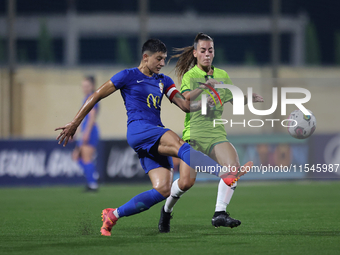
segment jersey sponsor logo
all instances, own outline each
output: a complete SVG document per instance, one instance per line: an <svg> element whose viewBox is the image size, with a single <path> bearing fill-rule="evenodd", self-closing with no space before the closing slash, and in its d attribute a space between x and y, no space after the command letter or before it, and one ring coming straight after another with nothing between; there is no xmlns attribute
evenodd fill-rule
<svg viewBox="0 0 340 255"><path fill-rule="evenodd" d="M164 84L163 84L161 80L159 84L160 92L163 93Z"/></svg>
<svg viewBox="0 0 340 255"><path fill-rule="evenodd" d="M160 97L158 96L154 96L154 95L150 93L148 96L146 102L147 100L147 105L150 109L151 107L150 100L152 103L156 110L159 106L160 101Z"/></svg>
<svg viewBox="0 0 340 255"><path fill-rule="evenodd" d="M144 81L145 80L137 80L137 83L140 83Z"/></svg>

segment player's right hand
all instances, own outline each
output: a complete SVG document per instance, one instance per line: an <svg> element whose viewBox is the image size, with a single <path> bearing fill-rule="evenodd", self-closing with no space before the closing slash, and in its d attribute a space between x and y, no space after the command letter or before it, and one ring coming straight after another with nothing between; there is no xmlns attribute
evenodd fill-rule
<svg viewBox="0 0 340 255"><path fill-rule="evenodd" d="M61 132L56 139L57 140L59 141L58 144L62 144L64 142L63 146L65 147L67 144L69 140L69 139L73 139L73 137L77 129L78 125L73 122L71 122L62 127L56 128L55 131L59 130L63 130Z"/></svg>

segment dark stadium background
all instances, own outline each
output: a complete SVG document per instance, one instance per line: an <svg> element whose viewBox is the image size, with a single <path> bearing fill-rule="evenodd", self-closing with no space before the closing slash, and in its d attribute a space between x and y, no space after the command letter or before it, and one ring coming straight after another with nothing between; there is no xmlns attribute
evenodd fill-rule
<svg viewBox="0 0 340 255"><path fill-rule="evenodd" d="M282 0L281 5L281 15L296 15L300 13L306 13L309 18L309 22L315 26L320 52L320 65L337 65L335 57L335 33L340 32L340 21L338 17L340 8L340 2L335 0ZM200 15L210 14L223 15L271 15L271 0L243 0L233 1L217 0L213 1L195 0L181 0L167 1L149 0L149 11L154 14L171 13L181 14L191 12ZM228 64L241 65L245 63L245 51L252 51L256 60L256 65L268 65L270 61L270 34L258 34L242 36L237 35L223 36L216 36L216 48L223 49L225 60ZM114 47L118 38L111 36L103 38L80 38L80 64L113 64L117 63ZM135 0L120 1L116 0L77 0L76 5L77 13L108 13L117 12L136 13L138 8ZM68 4L67 0L54 1L36 0L17 0L17 15L65 14ZM37 40L18 40L17 45L18 50L27 49L27 62L32 63L37 62ZM179 37L160 37L170 48L191 45L193 35ZM281 34L281 64L289 64L289 34ZM53 39L53 48L56 63L63 63L63 39ZM134 57L133 61L137 63L137 52L138 37L128 37L128 42ZM5 15L7 1L3 0L0 3L0 15Z"/></svg>

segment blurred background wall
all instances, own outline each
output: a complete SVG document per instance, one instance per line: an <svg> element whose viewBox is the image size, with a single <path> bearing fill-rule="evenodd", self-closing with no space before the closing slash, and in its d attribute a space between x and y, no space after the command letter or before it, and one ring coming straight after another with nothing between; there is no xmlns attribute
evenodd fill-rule
<svg viewBox="0 0 340 255"><path fill-rule="evenodd" d="M312 99L321 92L324 99L330 101L339 93L338 78L340 71L337 67L340 63L340 21L337 15L339 5L336 1L302 0L297 1L263 0L256 1L244 0L233 2L215 0L207 6L205 1L189 1L179 0L168 2L152 0L127 1L87 0L65 0L48 2L41 0L8 0L0 2L0 76L1 122L0 137L49 138L54 136L53 128L69 121L81 105L80 81L84 75L95 75L98 86L104 82L121 69L138 65L140 57L140 46L148 37L158 37L166 43L170 56L172 48L191 45L196 33L202 31L214 37L216 53L214 64L225 69L232 79L245 78L258 79L258 91L271 99L270 88L260 82L267 78L288 78L301 79L333 78L332 81L312 84L305 82L312 93ZM126 128L122 101L118 95L103 101L99 119L104 137L124 137ZM162 113L165 124L181 134L183 114L175 107L169 107L165 99ZM317 100L311 100L308 105L318 117L319 123L324 119L332 119L326 104L319 104ZM318 132L335 132L339 130L336 121L328 121L326 125L318 128ZM269 132L269 130L246 129L235 129L236 133L254 133ZM174 60L163 71L177 81L173 69ZM246 91L246 84L234 83ZM271 100L266 100L269 108ZM276 132L284 131L279 128Z"/></svg>
<svg viewBox="0 0 340 255"><path fill-rule="evenodd" d="M338 14L340 2L332 0L243 0L234 1L216 0L211 1L191 0L160 1L154 0L62 0L56 1L34 0L2 0L0 5L0 183L57 182L51 179L59 176L62 183L69 180L70 176L80 177L81 173L70 157L72 146L63 149L52 140L57 134L52 130L71 121L81 105L83 97L80 85L84 75L95 75L98 87L121 69L139 66L141 44L151 37L159 38L167 45L169 58L173 53L172 49L192 45L195 35L201 31L214 37L215 51L214 65L227 71L233 82L246 93L248 86L264 97L265 103L256 105L256 109L270 109L272 102L272 87L299 87L307 89L311 92L311 100L304 105L313 112L317 119L317 130L310 139L302 140L292 139L283 126L256 128L225 125L229 136L237 148L241 163L252 160L258 164L280 165L314 163L334 164L340 162L340 121L336 114L340 108L340 19ZM98 121L103 141L99 150L98 167L105 180L119 177L144 176L135 153L126 144L126 113L119 92L100 102ZM162 106L162 120L166 126L181 134L183 127L184 113L165 99ZM241 122L248 119L285 118L297 107L288 104L286 116L281 116L279 109L270 116L253 116L246 107L245 116L232 116L232 106L225 107L223 118ZM174 59L162 71L180 85L174 71ZM303 178L311 175L300 172L297 177L285 175L284 178ZM27 182L21 179L24 175L28 178ZM46 177L46 180L32 177Z"/></svg>
<svg viewBox="0 0 340 255"><path fill-rule="evenodd" d="M82 104L83 96L81 92L80 82L85 75L96 75L98 85L102 84L123 67L109 66L100 66L71 68L59 67L26 66L19 68L16 72L16 83L15 102L16 106L15 121L17 136L24 138L53 138L56 134L53 129L67 123L72 119ZM340 92L339 80L340 76L340 69L334 68L298 67L300 68L284 67L280 69L279 76L284 87L302 87L307 89L311 92L312 98L305 106L313 111L318 121L317 133L334 133L339 131L339 119L334 117L334 111L329 109L331 102L339 106L338 99ZM254 105L258 109L270 109L272 102L271 79L267 79L271 73L270 67L238 67L219 65L232 77L234 84L240 87L245 94L248 87L252 86L254 91L264 96L266 101L264 105L258 104ZM126 132L126 111L119 92L101 101L98 120L103 138L125 138ZM172 104L165 98L162 107L162 119L164 125L181 134L185 115L179 108ZM275 130L267 126L260 128L252 128L248 126L244 128L226 126L227 131L231 134L260 134L271 133ZM246 107L245 116L232 116L232 105L225 106L223 118L238 121L253 119L265 119L269 116L253 116ZM175 82L177 79L173 70L174 66L164 67L163 72L171 76ZM282 119L287 118L290 112L296 109L296 106L288 106L286 115ZM0 72L5 76L7 70L1 68ZM285 132L286 130L281 127L278 131ZM7 120L3 114L1 120ZM7 81L2 77L3 82ZM176 87L180 87L179 82Z"/></svg>

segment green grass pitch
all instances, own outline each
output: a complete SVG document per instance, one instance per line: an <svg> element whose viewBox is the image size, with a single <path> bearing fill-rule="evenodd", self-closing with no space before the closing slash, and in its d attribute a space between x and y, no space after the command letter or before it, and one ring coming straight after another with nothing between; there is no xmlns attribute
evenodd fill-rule
<svg viewBox="0 0 340 255"><path fill-rule="evenodd" d="M232 216L243 221L238 228L214 228L211 224L211 218L213 214L217 190L217 183L196 184L189 192L182 197L176 206L171 224L171 234L159 234L157 228L160 210L163 202L140 214L120 219L114 228L111 237L100 236L101 218L101 210L107 207L116 207L122 204L138 193L150 189L152 185L110 185L103 187L95 194L82 193L82 187L7 188L0 188L0 254L82 254L113 254L117 255L130 254L176 254L288 254L340 254L340 182L279 182L253 183L241 181L228 208Z"/></svg>

